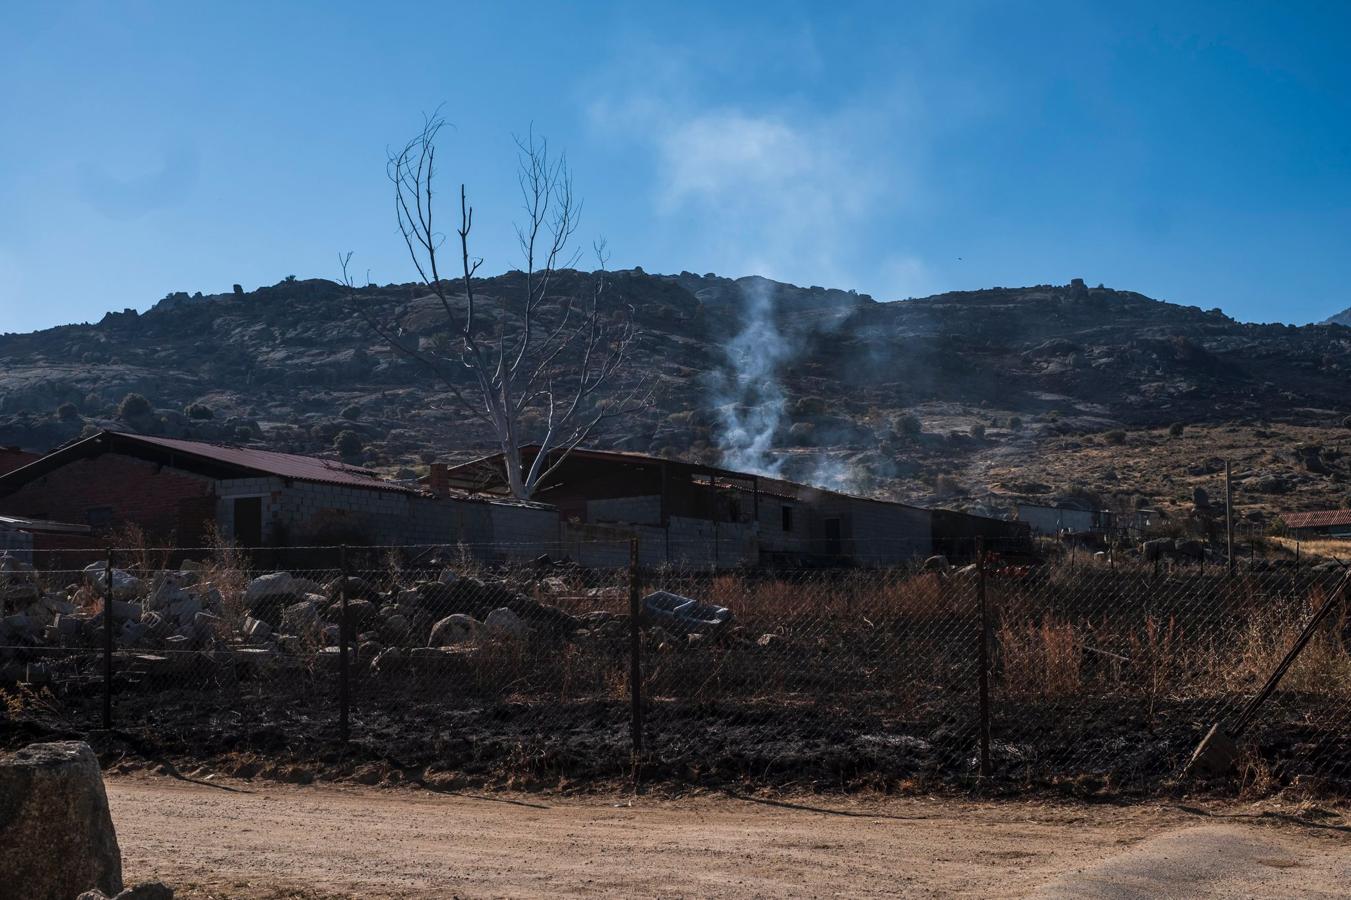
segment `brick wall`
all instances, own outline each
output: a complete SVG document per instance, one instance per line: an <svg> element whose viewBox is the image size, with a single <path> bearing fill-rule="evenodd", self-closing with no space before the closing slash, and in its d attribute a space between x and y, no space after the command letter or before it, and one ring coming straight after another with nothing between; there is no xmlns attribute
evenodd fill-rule
<svg viewBox="0 0 1351 900"><path fill-rule="evenodd" d="M95 512L95 518L104 532L124 523L135 523L152 536L166 540L174 539L180 530L180 508L211 494L212 480L122 455L109 453L88 459L76 460L26 485L13 494L0 499L0 512L33 518L76 524L91 524L91 511L110 510L107 523Z"/></svg>

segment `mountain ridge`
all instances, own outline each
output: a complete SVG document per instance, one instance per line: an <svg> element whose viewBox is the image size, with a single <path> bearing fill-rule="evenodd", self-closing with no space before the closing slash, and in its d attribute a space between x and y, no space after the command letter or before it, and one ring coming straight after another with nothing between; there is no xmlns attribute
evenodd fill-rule
<svg viewBox="0 0 1351 900"><path fill-rule="evenodd" d="M607 273L614 309L631 308L640 332L628 378L651 377L659 388L657 405L595 443L711 462L726 459L725 420L756 400L725 393L736 336L754 324L758 343L774 344L773 387L782 412L769 423L772 450L756 465L787 477L921 502L952 493L939 476L973 487L999 458L1089 436L1239 422L1336 429L1351 410L1345 387L1351 371L1351 329L1334 324L1295 326L1241 323L1224 314L1073 280L1069 284L986 288L883 303L856 292L686 272L666 276L633 269ZM323 279L290 279L252 291L209 295L171 294L145 312L110 312L98 322L0 336L0 442L40 451L108 424L173 436L234 442L310 454L330 453L337 435L351 430L361 441L360 461L410 478L429 458L452 459L492 448L491 436L447 410L445 393L412 363L389 350L352 309L345 287ZM421 340L440 328L439 307L419 284L392 284L364 288L362 300ZM598 273L559 272L559 293L588 297ZM510 272L475 283L484 297L509 293L523 275ZM132 392L149 398L151 409L138 417L118 419L117 404Z"/></svg>

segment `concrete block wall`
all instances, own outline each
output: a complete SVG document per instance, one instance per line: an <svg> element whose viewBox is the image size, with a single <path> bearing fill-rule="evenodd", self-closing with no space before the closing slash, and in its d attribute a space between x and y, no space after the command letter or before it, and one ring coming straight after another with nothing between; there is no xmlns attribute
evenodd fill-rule
<svg viewBox="0 0 1351 900"><path fill-rule="evenodd" d="M26 563L32 563L33 538L31 534L14 530L0 528L0 553L6 553L12 557Z"/></svg>
<svg viewBox="0 0 1351 900"><path fill-rule="evenodd" d="M598 499L587 501L586 508L587 521L593 523L617 523L647 525L660 525L662 504L660 495L639 496Z"/></svg>

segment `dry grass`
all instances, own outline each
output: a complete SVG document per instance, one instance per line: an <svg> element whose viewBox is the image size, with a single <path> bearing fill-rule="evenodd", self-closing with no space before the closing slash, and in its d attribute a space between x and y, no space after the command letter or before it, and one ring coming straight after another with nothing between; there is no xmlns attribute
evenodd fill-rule
<svg viewBox="0 0 1351 900"><path fill-rule="evenodd" d="M1281 547L1293 557L1297 551L1300 556L1315 559L1335 560L1351 564L1351 539L1324 539L1302 540L1286 537L1273 537L1268 539Z"/></svg>

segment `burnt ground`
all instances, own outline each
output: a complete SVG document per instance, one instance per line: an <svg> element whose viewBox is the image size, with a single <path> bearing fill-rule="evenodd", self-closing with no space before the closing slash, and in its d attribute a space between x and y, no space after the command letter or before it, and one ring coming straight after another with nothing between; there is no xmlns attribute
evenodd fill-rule
<svg viewBox="0 0 1351 900"><path fill-rule="evenodd" d="M695 703L656 698L646 704L639 774L644 784L676 790L760 787L813 791L963 791L978 787L994 794L1061 793L1084 797L1140 797L1201 789L1227 795L1268 793L1291 787L1351 796L1351 734L1324 699L1280 694L1247 736L1239 775L1201 785L1176 781L1180 769L1217 713L1214 704L1156 702L1154 709L1116 697L1084 698L1036 704L993 699L992 779L979 780L976 696L959 694L909 708L905 715L885 696L858 697L840 704L721 699ZM170 772L205 771L299 782L341 781L572 790L607 789L634 777L629 703L623 696L533 701L470 698L424 686L356 685L351 700L350 740L340 741L337 692L331 684L297 678L222 690L121 686L115 700L113 730L101 730L102 686L92 682L58 696L48 690L7 695L7 711L0 711L0 746L9 750L34 741L78 738L90 741L106 766L123 771L161 767Z"/></svg>

